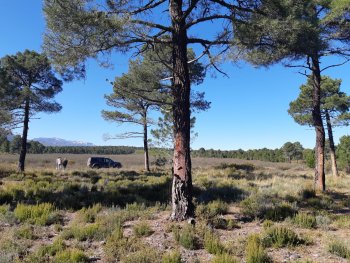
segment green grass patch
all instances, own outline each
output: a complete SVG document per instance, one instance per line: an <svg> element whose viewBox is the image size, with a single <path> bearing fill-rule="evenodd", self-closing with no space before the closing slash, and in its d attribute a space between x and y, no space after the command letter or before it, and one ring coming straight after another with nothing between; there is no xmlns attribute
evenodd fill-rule
<svg viewBox="0 0 350 263"><path fill-rule="evenodd" d="M154 232L150 226L147 222L142 221L137 223L133 226L133 232L136 237L150 236L153 232Z"/></svg>
<svg viewBox="0 0 350 263"><path fill-rule="evenodd" d="M246 262L249 263L269 263L273 261L271 259L266 252L261 239L259 235L255 234L253 234L248 237L246 249Z"/></svg>
<svg viewBox="0 0 350 263"><path fill-rule="evenodd" d="M169 252L163 255L162 259L162 263L182 263L181 255L179 251L175 250L176 251Z"/></svg>
<svg viewBox="0 0 350 263"><path fill-rule="evenodd" d="M316 228L317 224L316 217L313 215L305 212L301 212L297 214L296 214L292 220L293 223L298 226L303 228L307 228L311 229L312 228Z"/></svg>
<svg viewBox="0 0 350 263"><path fill-rule="evenodd" d="M217 255L209 262L214 263L238 263L239 261L233 256L229 254L225 253L223 254Z"/></svg>
<svg viewBox="0 0 350 263"><path fill-rule="evenodd" d="M210 230L206 231L204 238L204 247L207 252L214 255L221 254L224 252L225 248L221 242L219 236L214 233L216 232L212 231L208 231Z"/></svg>
<svg viewBox="0 0 350 263"><path fill-rule="evenodd" d="M329 252L338 256L344 258L350 259L350 250L348 246L343 242L338 240L333 240L328 246L328 250Z"/></svg>
<svg viewBox="0 0 350 263"><path fill-rule="evenodd" d="M195 232L195 228L191 225L185 225L183 229L176 227L173 228L174 239L182 246L187 249L192 250L197 249L198 247L198 239L196 236Z"/></svg>
<svg viewBox="0 0 350 263"><path fill-rule="evenodd" d="M41 204L34 205L18 204L15 209L14 212L15 217L21 222L27 222L31 224L40 225L48 225L57 222L58 218L53 205L49 203L43 203Z"/></svg>
<svg viewBox="0 0 350 263"><path fill-rule="evenodd" d="M305 242L302 238L301 240L298 235L292 230L286 227L282 226L272 226L265 231L265 234L263 238L263 242L265 246L271 246L280 248L281 247L291 246L295 246L306 243Z"/></svg>

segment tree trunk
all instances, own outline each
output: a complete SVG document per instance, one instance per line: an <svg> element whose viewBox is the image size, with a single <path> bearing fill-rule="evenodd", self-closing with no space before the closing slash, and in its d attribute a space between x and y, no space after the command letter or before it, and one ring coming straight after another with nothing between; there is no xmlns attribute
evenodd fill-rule
<svg viewBox="0 0 350 263"><path fill-rule="evenodd" d="M185 19L183 19L182 4L182 0L170 0L169 10L173 26L172 39L173 79L173 96L174 136L175 140L174 144L173 169L172 200L172 210L171 219L180 221L194 216L194 206L192 202L192 186L191 169L190 146L190 83L187 59L187 34L185 24Z"/></svg>
<svg viewBox="0 0 350 263"><path fill-rule="evenodd" d="M315 161L316 165L315 170L315 185L317 189L321 191L325 191L326 187L325 183L324 160L325 135L321 113L320 107L321 103L321 77L318 57L316 56L312 58L312 67L313 89L314 87L313 96L313 108L312 112L313 122L315 128L316 136L316 145L315 154L316 156Z"/></svg>
<svg viewBox="0 0 350 263"><path fill-rule="evenodd" d="M21 141L21 147L18 165L18 171L20 172L24 172L25 168L25 161L27 150L27 138L29 122L29 98L27 98L25 102L24 115L23 129Z"/></svg>
<svg viewBox="0 0 350 263"><path fill-rule="evenodd" d="M144 112L143 132L143 136L144 142L143 140L144 146L144 155L145 169L148 173L150 171L149 162L148 142L148 135L147 118L147 114L148 113Z"/></svg>
<svg viewBox="0 0 350 263"><path fill-rule="evenodd" d="M337 167L335 149L333 135L331 122L329 113L330 112L326 111L326 119L328 135L330 148L331 161L332 165L332 172L333 176L338 177L339 175Z"/></svg>

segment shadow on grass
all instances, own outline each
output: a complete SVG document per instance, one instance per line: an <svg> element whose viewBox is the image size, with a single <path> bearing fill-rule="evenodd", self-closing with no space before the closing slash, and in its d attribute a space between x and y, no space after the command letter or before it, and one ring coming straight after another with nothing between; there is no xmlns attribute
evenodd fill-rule
<svg viewBox="0 0 350 263"><path fill-rule="evenodd" d="M13 207L18 203L34 204L48 202L52 204L59 209L70 209L75 210L90 206L99 203L105 206L118 206L123 207L129 203L138 203L147 205L153 205L157 203L165 204L169 203L171 195L171 179L168 177L164 177L164 180L159 180L159 182L152 182L148 183L143 181L135 183L131 181L126 186L122 184L118 185L118 182L111 182L104 185L99 185L95 184L91 186L85 183L67 182L58 189L53 190L49 188L39 189L35 188L21 189L12 189L0 192L0 204L8 203Z"/></svg>
<svg viewBox="0 0 350 263"><path fill-rule="evenodd" d="M221 200L227 202L235 202L243 200L249 193L246 191L237 187L231 186L211 186L204 189L198 188L199 187L194 187L194 195L200 203L201 202L208 203L208 202L216 200Z"/></svg>

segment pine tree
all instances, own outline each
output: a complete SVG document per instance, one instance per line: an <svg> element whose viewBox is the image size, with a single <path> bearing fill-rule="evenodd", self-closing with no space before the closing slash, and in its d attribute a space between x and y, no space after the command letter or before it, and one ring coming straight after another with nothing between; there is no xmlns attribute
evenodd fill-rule
<svg viewBox="0 0 350 263"><path fill-rule="evenodd" d="M23 172L25 168L25 161L27 150L27 138L30 118L35 114L39 112L51 113L61 111L61 106L52 100L56 94L62 90L62 82L55 77L48 59L45 55L39 54L34 51L25 50L23 53L19 52L15 55L11 55L6 56L1 59L1 69L8 80L8 85L14 89L12 94L16 94L16 97L12 97L13 108L16 112L16 118L18 118L23 125L20 154L18 165L18 171Z"/></svg>

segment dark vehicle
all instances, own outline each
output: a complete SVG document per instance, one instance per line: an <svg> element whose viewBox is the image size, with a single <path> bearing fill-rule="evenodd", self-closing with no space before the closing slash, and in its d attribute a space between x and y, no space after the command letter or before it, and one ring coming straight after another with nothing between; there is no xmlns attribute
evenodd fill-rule
<svg viewBox="0 0 350 263"><path fill-rule="evenodd" d="M95 169L102 168L121 168L122 166L120 162L118 162L114 161L109 158L101 157L90 157L87 162L87 166L91 168L97 168Z"/></svg>

